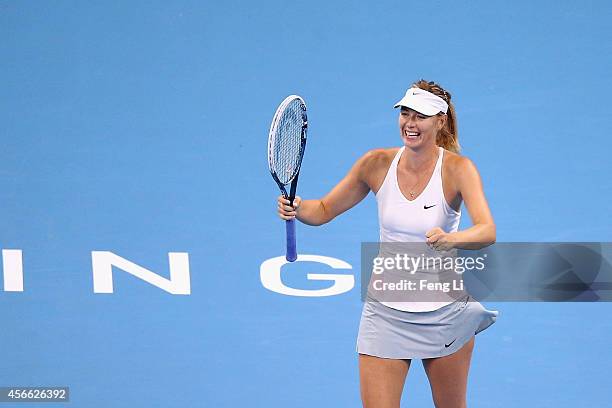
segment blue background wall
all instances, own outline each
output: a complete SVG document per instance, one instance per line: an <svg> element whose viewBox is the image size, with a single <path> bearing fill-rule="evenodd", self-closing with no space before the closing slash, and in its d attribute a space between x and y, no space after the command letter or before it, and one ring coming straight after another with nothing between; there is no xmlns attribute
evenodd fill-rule
<svg viewBox="0 0 612 408"><path fill-rule="evenodd" d="M288 93L301 93L309 106L309 139L298 194L316 198L326 193L367 149L400 144L393 104L419 77L437 81L453 94L463 152L478 165L498 228L498 241L611 241L610 116L612 33L612 6L606 1L425 2L399 1L357 2L238 2L219 2L21 2L0 1L0 199L0 248L23 250L24 292L0 292L0 312L5 326L0 335L0 385L69 385L72 407L359 406L357 360L354 348L361 307L359 289L330 298L293 298L265 290L258 279L260 263L283 253L284 226L275 216L276 186L268 175L265 149L269 122L276 106ZM496 325L479 337L471 371L469 405L473 407L553 407L604 406L609 395L604 391L612 358L608 345L612 327L609 304L488 303L502 313ZM378 238L375 201L371 198L323 228L298 226L299 252L337 257L352 264L358 281L359 243ZM189 252L192 294L174 296L120 271L114 271L114 294L93 294L91 250L109 251L168 277L168 252ZM410 406L431 404L427 381L419 364L413 364L404 394ZM288 284L306 288L326 285L305 281L305 272L330 272L323 265L295 265L283 269Z"/></svg>

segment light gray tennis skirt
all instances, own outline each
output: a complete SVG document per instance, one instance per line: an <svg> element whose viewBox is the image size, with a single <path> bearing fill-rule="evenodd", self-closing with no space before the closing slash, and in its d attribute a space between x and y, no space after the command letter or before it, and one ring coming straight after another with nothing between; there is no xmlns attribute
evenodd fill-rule
<svg viewBox="0 0 612 408"><path fill-rule="evenodd" d="M437 310L426 312L408 312L390 308L369 297L364 304L357 342L357 353L384 358L397 359L419 359L434 358L449 355L457 351L476 334L486 329L496 321L498 312L486 310L483 306L468 295Z"/></svg>

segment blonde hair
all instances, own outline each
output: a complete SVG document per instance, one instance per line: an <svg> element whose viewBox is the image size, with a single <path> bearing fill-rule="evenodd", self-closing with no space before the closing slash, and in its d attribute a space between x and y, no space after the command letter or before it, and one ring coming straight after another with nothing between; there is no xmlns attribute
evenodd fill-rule
<svg viewBox="0 0 612 408"><path fill-rule="evenodd" d="M432 93L442 98L448 104L447 119L445 125L438 133L436 139L436 145L455 153L460 153L460 146L458 140L457 126L455 110L453 105L451 102L451 94L445 90L439 85L432 81L428 81L421 79L412 85Z"/></svg>

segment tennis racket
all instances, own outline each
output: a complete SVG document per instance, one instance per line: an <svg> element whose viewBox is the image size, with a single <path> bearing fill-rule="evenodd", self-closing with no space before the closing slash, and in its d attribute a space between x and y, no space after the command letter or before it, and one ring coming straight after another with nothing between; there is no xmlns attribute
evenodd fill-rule
<svg viewBox="0 0 612 408"><path fill-rule="evenodd" d="M291 95L284 99L277 109L271 124L268 141L268 161L270 173L280 189L283 196L293 205L299 173L306 143L307 125L306 105L303 99L296 95ZM286 258L290 263L297 259L295 219L286 220ZM290 183L289 195L286 188Z"/></svg>

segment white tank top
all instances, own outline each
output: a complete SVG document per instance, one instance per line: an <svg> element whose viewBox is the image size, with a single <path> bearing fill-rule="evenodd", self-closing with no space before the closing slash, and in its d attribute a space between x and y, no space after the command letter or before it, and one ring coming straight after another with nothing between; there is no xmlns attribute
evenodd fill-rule
<svg viewBox="0 0 612 408"><path fill-rule="evenodd" d="M459 226L461 213L450 207L444 196L442 181L442 166L444 149L439 146L439 155L433 172L429 181L422 193L410 202L400 190L397 175L397 165L405 148L401 147L395 156L390 166L382 185L376 194L380 231L380 243L397 242L426 242L426 232L438 226L447 233L456 232ZM426 302L380 302L395 309L414 312L429 311L436 310L453 302L450 298L446 301Z"/></svg>

